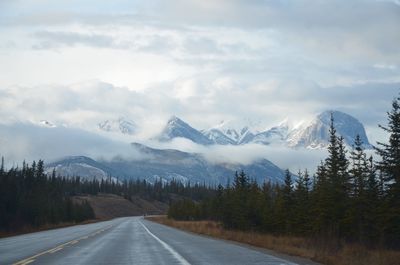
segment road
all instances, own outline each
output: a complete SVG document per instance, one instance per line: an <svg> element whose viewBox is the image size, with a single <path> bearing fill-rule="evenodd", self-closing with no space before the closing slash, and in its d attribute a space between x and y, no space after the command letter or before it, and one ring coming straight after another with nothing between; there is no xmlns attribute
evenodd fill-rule
<svg viewBox="0 0 400 265"><path fill-rule="evenodd" d="M293 265L297 264L268 254L263 251L237 244L196 235L148 221L138 217L126 217L108 221L57 229L0 239L0 264L15 264L19 265L36 264L69 264L73 265L84 264L108 264L180 264L184 265L193 264L241 264Z"/></svg>

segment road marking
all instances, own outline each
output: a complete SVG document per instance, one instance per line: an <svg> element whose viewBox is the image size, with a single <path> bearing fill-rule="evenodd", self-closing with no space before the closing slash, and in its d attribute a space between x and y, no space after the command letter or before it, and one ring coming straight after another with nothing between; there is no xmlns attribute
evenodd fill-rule
<svg viewBox="0 0 400 265"><path fill-rule="evenodd" d="M63 247L59 247L59 248L54 249L51 251L48 252L50 253L54 253L58 251L63 249Z"/></svg>
<svg viewBox="0 0 400 265"><path fill-rule="evenodd" d="M156 236L151 232L149 230L140 220L139 222L143 227L146 231L148 233L154 238L167 250L183 265L191 265L188 261L177 252L170 246L166 243Z"/></svg>
<svg viewBox="0 0 400 265"><path fill-rule="evenodd" d="M111 228L113 226L111 225L104 229L96 231L96 232L78 239L70 241L60 245L53 248L39 253L35 255L12 264L15 265L26 265L31 263L35 261L35 259L46 254L53 253L54 253L60 250L64 247L68 245L73 245L84 239L86 239L91 236L94 236L102 232Z"/></svg>
<svg viewBox="0 0 400 265"><path fill-rule="evenodd" d="M22 265L26 265L31 263L35 261L36 260L32 259L30 260L25 261L27 262L22 263Z"/></svg>

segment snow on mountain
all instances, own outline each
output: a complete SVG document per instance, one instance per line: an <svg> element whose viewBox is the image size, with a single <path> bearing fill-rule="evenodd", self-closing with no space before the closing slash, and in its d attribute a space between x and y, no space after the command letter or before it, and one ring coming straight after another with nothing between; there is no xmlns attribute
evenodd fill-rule
<svg viewBox="0 0 400 265"><path fill-rule="evenodd" d="M188 139L196 143L204 145L209 145L214 143L199 131L195 129L185 122L177 117L173 115L168 121L166 125L161 133L158 138L158 140L163 141L169 141L175 138L179 137Z"/></svg>
<svg viewBox="0 0 400 265"><path fill-rule="evenodd" d="M215 144L220 144L224 145L228 144L235 145L239 145L253 143L267 145L279 145L293 147L293 148L302 147L316 149L324 148L328 145L330 118L332 112L334 118L334 122L338 135L343 136L346 144L350 147L354 142L355 136L359 134L366 148L371 148L363 126L357 119L345 113L337 111L325 111L317 116L311 123L306 123L293 129L287 119L282 122L278 125L266 130L258 130L253 127L247 126L239 123L229 122L224 122L210 129L201 132Z"/></svg>
<svg viewBox="0 0 400 265"><path fill-rule="evenodd" d="M102 180L110 179L114 181L118 181L115 177L111 177L111 174L114 173L112 170L97 162L87 157L83 156L70 156L72 157L67 157L55 162L47 164L45 170L48 175L51 175L54 169L56 176L70 177L74 177L78 176L85 179L91 179Z"/></svg>
<svg viewBox="0 0 400 265"><path fill-rule="evenodd" d="M217 129L213 128L212 128L208 130L201 131L206 137L214 143L216 144L225 145L235 145L236 143L237 142L225 134L221 131Z"/></svg>
<svg viewBox="0 0 400 265"><path fill-rule="evenodd" d="M236 123L231 121L227 122L222 122L218 125L207 130L203 130L202 133L216 144L223 144L240 145L244 144L253 143L268 145L272 143L283 143L286 139L289 132L289 125L287 119L285 121L276 126L266 130L260 130L260 123L255 124L253 121L252 125L240 123L241 122Z"/></svg>
<svg viewBox="0 0 400 265"><path fill-rule="evenodd" d="M259 122L255 122L247 119L237 121L235 120L223 121L219 124L207 130L204 130L201 132L215 144L221 144L225 145L228 144L235 145L239 144L246 143L253 138L255 134L258 130L257 127L259 127Z"/></svg>
<svg viewBox="0 0 400 265"><path fill-rule="evenodd" d="M273 143L277 143L284 142L287 136L288 130L287 128L275 127L274 127L266 131L256 134L251 141L251 143L255 143L268 145Z"/></svg>
<svg viewBox="0 0 400 265"><path fill-rule="evenodd" d="M290 128L289 124L287 120L285 120L278 125L266 130L259 132L255 134L251 137L249 136L245 139L240 142L240 144L252 143L268 145L271 144L282 144L285 142L289 132Z"/></svg>
<svg viewBox="0 0 400 265"><path fill-rule="evenodd" d="M325 148L329 143L329 130L331 117L331 113L334 120L334 124L338 135L343 137L345 142L348 146L352 146L354 144L354 140L357 134L360 136L365 148L370 148L371 146L369 142L363 125L355 118L345 113L338 111L325 111L317 116L314 120L290 132L287 139L287 145L290 147L302 147L314 149Z"/></svg>
<svg viewBox="0 0 400 265"><path fill-rule="evenodd" d="M130 135L134 135L137 131L138 127L134 121L129 120L122 117L118 118L120 119L112 120L107 120L102 122L98 124L99 129L108 132L118 132L124 134Z"/></svg>

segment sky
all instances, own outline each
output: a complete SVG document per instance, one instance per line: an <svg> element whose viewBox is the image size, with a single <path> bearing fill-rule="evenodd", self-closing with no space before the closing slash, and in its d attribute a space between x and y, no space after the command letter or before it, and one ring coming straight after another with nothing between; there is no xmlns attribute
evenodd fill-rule
<svg viewBox="0 0 400 265"><path fill-rule="evenodd" d="M377 125L385 122L386 111L390 109L391 100L400 92L400 1L356 0L349 1L309 0L230 0L208 1L195 0L147 1L118 0L114 1L40 0L0 0L0 123L37 122L44 119L56 124L90 130L104 120L125 117L143 125L145 134L149 136L156 133L170 115L177 115L198 129L210 128L223 120L238 120L249 119L262 122L265 127L272 126L287 118L295 122L306 120L325 110L336 109L352 114L364 124L371 142L384 139L384 135Z"/></svg>

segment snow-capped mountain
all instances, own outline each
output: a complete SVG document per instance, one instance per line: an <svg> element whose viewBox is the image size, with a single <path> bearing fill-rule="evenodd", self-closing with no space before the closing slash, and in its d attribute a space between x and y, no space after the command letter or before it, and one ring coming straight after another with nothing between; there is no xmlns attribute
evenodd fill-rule
<svg viewBox="0 0 400 265"><path fill-rule="evenodd" d="M357 133L360 136L365 148L371 148L363 125L355 118L348 114L338 111L325 111L317 116L310 122L294 128L289 123L287 119L278 125L266 130L258 130L256 126L246 126L239 122L235 124L234 122L222 122L218 125L206 130L198 131L187 124L176 118L170 120L162 135L162 140L168 140L177 137L181 137L189 139L200 144L235 145L240 145L252 143L267 145L280 145L295 148L301 147L315 149L324 148L328 145L329 135L330 118L332 113L334 120L334 124L338 135L343 137L347 146L352 146Z"/></svg>
<svg viewBox="0 0 400 265"><path fill-rule="evenodd" d="M158 140L163 141L169 141L175 138L179 137L188 139L196 143L204 145L209 145L214 143L199 131L195 129L185 122L177 117L173 115L168 121L166 125L161 133L158 138Z"/></svg>
<svg viewBox="0 0 400 265"><path fill-rule="evenodd" d="M262 131L252 135L252 137L250 137L250 135L244 139L239 144L253 143L260 144L268 145L273 144L285 144L290 128L290 127L287 121L286 120L277 126L273 127L264 131Z"/></svg>
<svg viewBox="0 0 400 265"><path fill-rule="evenodd" d="M123 134L132 135L134 135L137 131L138 127L134 121L129 120L122 117L118 118L120 119L112 120L106 120L98 124L99 129L108 132L119 132Z"/></svg>
<svg viewBox="0 0 400 265"><path fill-rule="evenodd" d="M327 146L329 142L329 129L332 115L335 127L338 135L343 137L345 142L348 146L352 146L354 144L354 140L357 134L360 136L365 148L372 148L369 142L363 125L355 118L345 113L338 111L325 111L317 116L314 120L290 132L287 139L287 143L289 147L323 148Z"/></svg>
<svg viewBox="0 0 400 265"><path fill-rule="evenodd" d="M261 126L258 124L247 125L240 122L236 123L236 124L232 121L227 122L223 122L218 125L207 130L200 131L215 144L222 144L241 145L250 143L254 143L268 145L272 143L276 143L283 144L286 140L287 136L289 132L289 126L287 120L286 120L277 126L275 126L269 129L263 130L257 129Z"/></svg>
<svg viewBox="0 0 400 265"><path fill-rule="evenodd" d="M230 121L223 121L218 125L206 130L200 131L209 139L215 144L219 144L226 145L228 144L235 145L246 143L253 138L257 131L256 127L259 124L249 120L239 121L228 120Z"/></svg>
<svg viewBox="0 0 400 265"><path fill-rule="evenodd" d="M237 142L221 131L217 129L213 128L212 128L208 130L201 131L206 137L214 143L216 144L225 145L235 145ZM236 131L235 134L236 136Z"/></svg>

